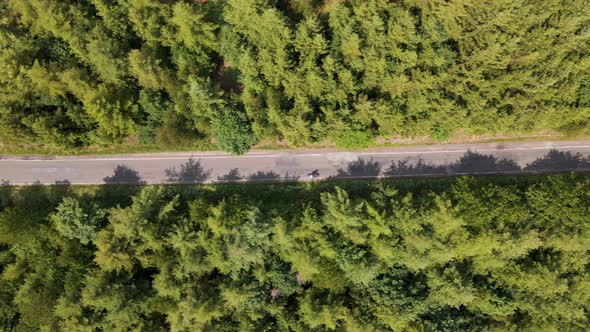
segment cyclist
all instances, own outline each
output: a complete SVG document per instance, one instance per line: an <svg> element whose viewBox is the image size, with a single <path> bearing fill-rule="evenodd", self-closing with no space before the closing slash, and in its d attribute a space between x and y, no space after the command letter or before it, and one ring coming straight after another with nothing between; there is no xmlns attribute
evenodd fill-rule
<svg viewBox="0 0 590 332"><path fill-rule="evenodd" d="M312 179L316 178L320 176L319 170L315 169L317 170L315 170L308 174L306 175L310 178L308 179L314 180Z"/></svg>

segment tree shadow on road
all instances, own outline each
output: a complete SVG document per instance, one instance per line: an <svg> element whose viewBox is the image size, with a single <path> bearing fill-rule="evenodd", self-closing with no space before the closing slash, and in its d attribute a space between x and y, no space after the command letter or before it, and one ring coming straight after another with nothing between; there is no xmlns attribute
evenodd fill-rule
<svg viewBox="0 0 590 332"><path fill-rule="evenodd" d="M529 164L524 169L525 171L536 172L547 171L545 172L570 171L590 171L590 157L577 153L575 154L571 152L567 151L564 152L556 150L550 150L544 157L536 159L536 160Z"/></svg>
<svg viewBox="0 0 590 332"><path fill-rule="evenodd" d="M228 173L221 176L218 176L218 181L223 182L238 182L242 180L243 178L237 168L233 168L235 169L231 169Z"/></svg>
<svg viewBox="0 0 590 332"><path fill-rule="evenodd" d="M112 176L108 176L102 179L107 184L129 184L142 185L146 182L142 180L137 171L125 165L121 164L117 165Z"/></svg>
<svg viewBox="0 0 590 332"><path fill-rule="evenodd" d="M145 185L145 182L140 177L138 172L124 165L118 165L114 170L114 175L103 178L105 185L101 186L99 190L96 192L96 196L99 201L103 202L108 206L109 204L113 206L118 205L125 206L131 203L131 197L135 196L141 189L140 185Z"/></svg>
<svg viewBox="0 0 590 332"><path fill-rule="evenodd" d="M300 176L294 174L290 174L287 172L288 173L284 173L286 174L282 176L282 180L285 181L298 181L300 178Z"/></svg>
<svg viewBox="0 0 590 332"><path fill-rule="evenodd" d="M409 160L393 162L384 174L385 176L390 177L411 175L464 174L491 173L502 173L553 172L576 171L590 171L590 157L579 153L574 153L567 151L550 150L545 156L537 159L522 169L514 160L503 158L499 158L492 155L486 155L470 151L466 152L458 161L445 165L437 165L419 160L412 165Z"/></svg>
<svg viewBox="0 0 590 332"><path fill-rule="evenodd" d="M378 162L371 160L373 159L366 160L359 158L358 160L351 162L347 164L346 169L338 169L336 175L332 178L344 178L367 177L376 177L380 174L381 166Z"/></svg>
<svg viewBox="0 0 590 332"><path fill-rule="evenodd" d="M281 178L280 174L277 173L273 171L257 171L256 173L250 174L247 178L248 180L253 181L265 181L276 180L280 180Z"/></svg>
<svg viewBox="0 0 590 332"><path fill-rule="evenodd" d="M450 165L449 169L451 173L479 173L502 172L516 172L521 171L520 166L513 160L503 158L501 159L492 155L486 155L471 151L467 151L458 161Z"/></svg>
<svg viewBox="0 0 590 332"><path fill-rule="evenodd" d="M71 183L68 179L64 179L62 180L57 180L55 181L55 185L62 186L70 186L71 184Z"/></svg>
<svg viewBox="0 0 590 332"><path fill-rule="evenodd" d="M414 175L439 175L446 174L447 170L447 167L443 165L436 165L429 163L425 162L420 158L415 164L411 164L409 159L404 160L397 161L397 164L394 160L388 169L383 173L387 177L403 176Z"/></svg>
<svg viewBox="0 0 590 332"><path fill-rule="evenodd" d="M486 155L471 151L467 151L460 159L452 163L442 164L438 164L429 163L419 159L416 163L412 164L409 159L401 161L393 162L390 166L383 174L388 177L419 175L447 175L469 173L469 174L484 173L490 173L517 172L521 171L521 167L513 160L503 158L499 158L492 155Z"/></svg>
<svg viewBox="0 0 590 332"><path fill-rule="evenodd" d="M247 180L252 181L297 181L299 178L299 176L287 173L282 176L277 172L270 170L272 171L257 171L256 173L250 174L247 178Z"/></svg>
<svg viewBox="0 0 590 332"><path fill-rule="evenodd" d="M167 178L167 182L173 183L186 184L197 183L201 183L207 180L210 175L210 171L205 171L199 162L191 158L186 163L181 165L179 171L174 167L170 168L165 171Z"/></svg>

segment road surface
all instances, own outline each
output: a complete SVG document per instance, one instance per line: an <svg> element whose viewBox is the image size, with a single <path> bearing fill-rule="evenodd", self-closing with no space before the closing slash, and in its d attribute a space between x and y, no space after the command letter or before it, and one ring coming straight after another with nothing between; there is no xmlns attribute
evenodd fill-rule
<svg viewBox="0 0 590 332"><path fill-rule="evenodd" d="M0 156L0 178L12 185L48 184L63 183L77 184L132 183L142 184L274 181L308 180L307 174L317 169L321 179L371 178L456 175L537 173L571 171L590 171L590 141L546 141L542 142L523 142L418 146L347 152L332 150L317 150L253 151L244 156L232 156L219 152L171 153L62 157Z"/></svg>

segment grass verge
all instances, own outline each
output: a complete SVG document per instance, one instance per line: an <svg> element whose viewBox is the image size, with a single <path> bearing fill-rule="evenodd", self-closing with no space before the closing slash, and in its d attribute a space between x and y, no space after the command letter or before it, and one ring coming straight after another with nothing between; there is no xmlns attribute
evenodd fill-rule
<svg viewBox="0 0 590 332"><path fill-rule="evenodd" d="M219 149L214 144L205 140L195 141L194 144L183 146L169 146L147 145L140 144L134 139L130 139L123 142L105 146L92 146L75 149L65 149L36 145L25 144L19 145L0 144L0 154L11 155L92 155L122 154L145 153L172 152L207 151L215 151ZM555 141L572 140L590 140L590 135L576 134L562 134L545 132L527 135L499 135L467 136L459 134L450 138L446 141L441 142L425 137L410 139L395 138L377 139L367 148L378 148L444 144L481 143L508 142L542 141L547 140ZM339 149L335 144L325 141L299 147L294 147L283 141L263 141L253 147L254 149L263 150L306 149Z"/></svg>

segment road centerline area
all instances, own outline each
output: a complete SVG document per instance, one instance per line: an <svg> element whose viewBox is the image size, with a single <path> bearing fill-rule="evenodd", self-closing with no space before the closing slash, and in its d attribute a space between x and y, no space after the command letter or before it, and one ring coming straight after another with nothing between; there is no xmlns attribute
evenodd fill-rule
<svg viewBox="0 0 590 332"><path fill-rule="evenodd" d="M444 176L478 174L509 174L590 170L590 141L519 142L401 147L375 150L353 151L320 150L311 152L286 150L269 153L262 151L255 151L243 156L234 156L209 152L144 154L138 155L41 157L27 156L4 156L0 161L0 179L14 185L67 183L76 184L99 184L134 183L139 184L283 181L307 181L309 173L317 169L320 179L378 178L422 176Z"/></svg>

